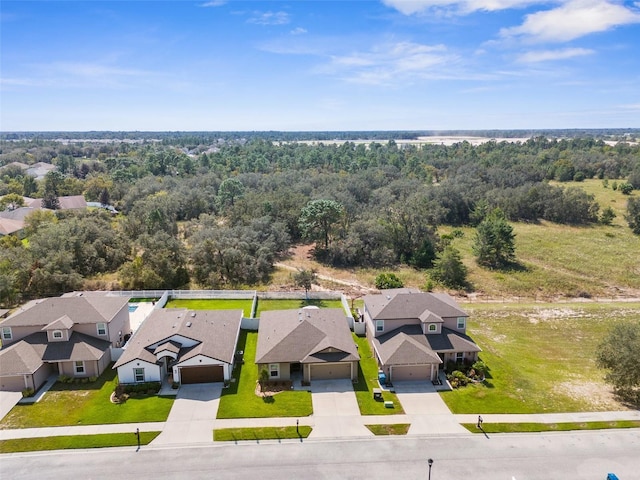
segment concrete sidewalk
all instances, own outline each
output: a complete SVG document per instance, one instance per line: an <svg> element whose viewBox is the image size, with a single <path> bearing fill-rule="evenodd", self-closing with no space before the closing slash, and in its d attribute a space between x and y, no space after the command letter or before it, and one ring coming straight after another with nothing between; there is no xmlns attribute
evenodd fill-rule
<svg viewBox="0 0 640 480"><path fill-rule="evenodd" d="M138 428L141 432L148 431L162 431L165 427L165 422L150 422L144 423L94 425L51 427L0 430L0 440L5 440L19 438L34 438L56 436L79 435L89 435L109 433L135 433Z"/></svg>
<svg viewBox="0 0 640 480"><path fill-rule="evenodd" d="M631 420L640 421L640 411L634 410L627 411L584 412L566 413L526 414L481 414L484 423L568 423L575 422L577 423L588 422ZM479 414L459 414L452 415L457 423L477 423Z"/></svg>

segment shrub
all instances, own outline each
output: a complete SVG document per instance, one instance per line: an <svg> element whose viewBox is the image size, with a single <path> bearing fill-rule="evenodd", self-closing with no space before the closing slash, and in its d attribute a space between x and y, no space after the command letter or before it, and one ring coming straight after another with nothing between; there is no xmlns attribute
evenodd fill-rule
<svg viewBox="0 0 640 480"><path fill-rule="evenodd" d="M90 377L89 378L89 382L93 383L97 381L97 377L96 376L92 376Z"/></svg>
<svg viewBox="0 0 640 480"><path fill-rule="evenodd" d="M472 366L472 368L479 377L485 376L488 371L488 367L487 366L484 362L480 361L476 361Z"/></svg>
<svg viewBox="0 0 640 480"><path fill-rule="evenodd" d="M392 273L382 273L377 276L375 280L375 284L376 288L381 290L385 289L402 288L404 285L402 281L398 278L396 274Z"/></svg>
<svg viewBox="0 0 640 480"><path fill-rule="evenodd" d="M23 390L22 389L22 394L23 398L31 397L33 396L35 392L34 389L30 388L28 388Z"/></svg>
<svg viewBox="0 0 640 480"><path fill-rule="evenodd" d="M629 183L621 183L620 185L619 183L618 189L625 195L630 195L633 190L633 185L632 185Z"/></svg>
<svg viewBox="0 0 640 480"><path fill-rule="evenodd" d="M63 383L69 383L69 380L71 380L71 378L65 375L60 375L58 378L58 382Z"/></svg>

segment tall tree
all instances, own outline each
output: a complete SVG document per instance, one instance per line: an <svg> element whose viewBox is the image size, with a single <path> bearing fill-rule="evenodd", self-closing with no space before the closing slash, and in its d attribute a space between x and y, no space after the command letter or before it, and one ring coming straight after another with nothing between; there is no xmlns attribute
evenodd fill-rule
<svg viewBox="0 0 640 480"><path fill-rule="evenodd" d="M515 262L515 235L512 227L507 221L502 210L496 209L483 220L477 227L475 241L473 249L479 264L491 268L504 268Z"/></svg>
<svg viewBox="0 0 640 480"><path fill-rule="evenodd" d="M340 203L333 200L323 199L310 201L302 210L299 220L299 226L305 238L316 240L321 239L327 251L330 241L331 234L335 226L344 214L344 207Z"/></svg>

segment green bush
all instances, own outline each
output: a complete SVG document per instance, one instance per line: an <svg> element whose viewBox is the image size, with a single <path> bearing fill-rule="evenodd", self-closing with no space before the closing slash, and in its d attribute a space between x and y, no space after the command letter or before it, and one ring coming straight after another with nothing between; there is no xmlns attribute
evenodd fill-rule
<svg viewBox="0 0 640 480"><path fill-rule="evenodd" d="M97 377L96 376L93 376L89 377L89 382L92 383L93 383L97 381Z"/></svg>
<svg viewBox="0 0 640 480"><path fill-rule="evenodd" d="M71 377L69 377L65 375L60 375L58 378L58 382L63 383L69 383L70 380L72 380Z"/></svg>
<svg viewBox="0 0 640 480"><path fill-rule="evenodd" d="M392 273L382 273L377 276L375 280L375 284L376 288L381 290L385 289L402 288L404 285L402 281L398 278L396 274Z"/></svg>
<svg viewBox="0 0 640 480"><path fill-rule="evenodd" d="M34 389L30 388L28 388L23 390L22 389L22 394L23 398L31 397L33 396L35 392Z"/></svg>

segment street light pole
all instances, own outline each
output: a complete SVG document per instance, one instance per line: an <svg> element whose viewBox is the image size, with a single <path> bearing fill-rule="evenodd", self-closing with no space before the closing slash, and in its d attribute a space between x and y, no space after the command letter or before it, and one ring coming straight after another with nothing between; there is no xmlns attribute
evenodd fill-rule
<svg viewBox="0 0 640 480"><path fill-rule="evenodd" d="M429 458L428 461L428 468L429 466L428 475L428 480L431 480L431 470L433 463L433 459Z"/></svg>

